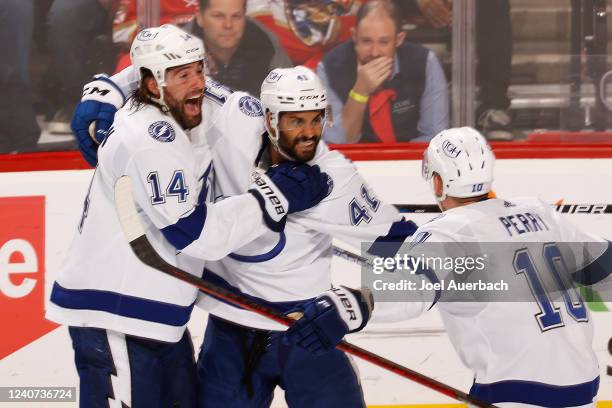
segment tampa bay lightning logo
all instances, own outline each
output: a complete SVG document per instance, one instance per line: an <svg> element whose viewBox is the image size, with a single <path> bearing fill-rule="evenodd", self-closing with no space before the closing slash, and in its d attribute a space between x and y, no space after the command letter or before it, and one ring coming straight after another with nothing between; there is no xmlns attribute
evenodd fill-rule
<svg viewBox="0 0 612 408"><path fill-rule="evenodd" d="M276 70L272 70L265 79L265 82L269 83L273 83L278 82L283 75L278 72Z"/></svg>
<svg viewBox="0 0 612 408"><path fill-rule="evenodd" d="M158 121L151 124L148 129L149 134L155 139L161 142L172 142L175 138L175 132L171 124L165 121Z"/></svg>
<svg viewBox="0 0 612 408"><path fill-rule="evenodd" d="M245 114L252 117L262 116L263 114L262 108L260 102L256 98L247 95L240 98L239 101L239 109Z"/></svg>
<svg viewBox="0 0 612 408"><path fill-rule="evenodd" d="M158 35L158 31L146 30L147 29L143 30L137 35L137 39L141 41L148 41L154 39Z"/></svg>

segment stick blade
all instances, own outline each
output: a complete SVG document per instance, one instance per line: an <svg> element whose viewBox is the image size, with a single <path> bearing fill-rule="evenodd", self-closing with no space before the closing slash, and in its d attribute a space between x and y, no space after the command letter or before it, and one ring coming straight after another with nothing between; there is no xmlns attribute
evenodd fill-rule
<svg viewBox="0 0 612 408"><path fill-rule="evenodd" d="M146 233L142 224L135 204L132 187L132 181L130 177L126 175L124 175L117 180L114 187L114 192L115 208L124 234L126 238L130 243Z"/></svg>

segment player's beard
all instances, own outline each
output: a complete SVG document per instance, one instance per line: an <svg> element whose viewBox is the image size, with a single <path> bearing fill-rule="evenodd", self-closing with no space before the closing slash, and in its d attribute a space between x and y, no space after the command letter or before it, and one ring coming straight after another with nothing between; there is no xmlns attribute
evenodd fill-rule
<svg viewBox="0 0 612 408"><path fill-rule="evenodd" d="M280 130L280 137L278 143L280 149L285 153L289 155L298 162L303 163L307 162L313 159L319 142L322 135L312 136L299 136L295 138L290 142L284 132ZM308 143L312 142L311 147L302 146L302 143Z"/></svg>
<svg viewBox="0 0 612 408"><path fill-rule="evenodd" d="M191 129L199 125L202 120L202 93L193 94L186 97L180 102L176 99L167 91L165 95L166 102L171 114L183 129ZM197 114L191 115L187 114L186 109L187 105L191 105L191 109L195 109L197 106Z"/></svg>

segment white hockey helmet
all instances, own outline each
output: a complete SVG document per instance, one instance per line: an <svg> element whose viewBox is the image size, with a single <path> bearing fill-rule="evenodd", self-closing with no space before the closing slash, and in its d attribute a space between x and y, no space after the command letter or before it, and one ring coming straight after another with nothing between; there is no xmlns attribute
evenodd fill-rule
<svg viewBox="0 0 612 408"><path fill-rule="evenodd" d="M161 94L159 100L154 100L164 106L163 100L163 88L166 83L165 79L167 69L199 61L204 61L204 44L201 40L171 24L165 24L161 26L143 29L137 35L132 44L130 54L133 66L138 75L139 84L142 79L142 68L149 69L153 74L158 84Z"/></svg>
<svg viewBox="0 0 612 408"><path fill-rule="evenodd" d="M460 198L466 198L484 195L490 191L493 180L493 171L495 156L485 138L475 129L468 127L447 129L436 135L430 142L422 161L422 175L425 181L429 181L433 191L433 173L439 174L443 183L443 193L441 197L437 197L438 201L442 201L448 196Z"/></svg>
<svg viewBox="0 0 612 408"><path fill-rule="evenodd" d="M282 112L309 111L314 110L324 110L324 120L327 115L327 92L317 75L311 70L303 66L298 66L291 68L277 68L271 71L262 83L260 98L264 112L271 112L270 128L267 128L269 137L274 146L278 151L278 141L280 134L278 129L279 115ZM270 129L274 129L274 136L272 133Z"/></svg>

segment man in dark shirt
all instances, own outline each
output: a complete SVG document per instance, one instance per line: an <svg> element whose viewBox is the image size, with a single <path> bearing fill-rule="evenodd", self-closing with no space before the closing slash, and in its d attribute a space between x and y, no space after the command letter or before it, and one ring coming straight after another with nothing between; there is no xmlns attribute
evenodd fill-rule
<svg viewBox="0 0 612 408"><path fill-rule="evenodd" d="M246 17L246 0L199 0L199 12L196 19L187 29L193 34L203 38L207 52L209 75L217 81L235 90L246 91L254 95L259 95L261 83L270 70L279 67L288 67L292 65L287 55L280 46L277 39L258 23Z"/></svg>

